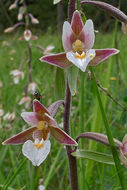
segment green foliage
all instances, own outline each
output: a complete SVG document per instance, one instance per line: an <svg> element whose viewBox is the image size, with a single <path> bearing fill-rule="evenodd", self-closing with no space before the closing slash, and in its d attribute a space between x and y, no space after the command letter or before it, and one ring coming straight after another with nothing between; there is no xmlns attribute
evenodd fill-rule
<svg viewBox="0 0 127 190"><path fill-rule="evenodd" d="M23 69L25 73L25 77L18 85L14 85L12 78L9 73L10 71L18 68L24 51L26 57L28 52L25 49L25 43L18 40L20 34L12 35L13 34L7 36L3 35L1 36L0 47L0 81L2 81L3 86L0 90L0 105L4 109L5 113L14 111L16 115L15 121L10 123L0 118L0 142L21 131L25 123L21 118L20 115L25 105L19 106L18 103L23 96L24 90L24 86L28 84L27 70L27 59ZM69 189L68 172L68 166L67 157L65 149L52 138L50 138L51 142L51 153L40 167L33 167L31 163L27 160L23 167L10 185L8 189L12 190L21 188L33 190L38 189L39 181L44 181L40 184L46 184L48 190L62 190ZM93 108L97 104L97 100L95 97L95 91L93 83L88 77L87 73L82 73L85 75L78 75L77 93L72 99L71 126L72 137L75 137L80 134L82 130L91 132L93 123L93 119L97 114L99 107ZM56 45L55 46L54 52L61 52L61 42L59 36L51 35L47 33L46 35L40 36L37 41L31 41L33 56L32 67L33 77L33 81L37 83L39 92L41 93L42 97L41 102L47 107L55 101L54 88L54 84L55 76L54 67L45 63L40 62L39 58L42 56L42 52L35 46L41 44L44 48L50 44ZM126 98L127 94L126 81L127 71L126 67L127 53L126 55L127 47L126 45L127 41L127 36L120 33L118 33L118 42L120 53L118 56L119 66L119 70L117 70L116 57L110 61L112 66L110 77L115 77L115 81L109 78L108 86L105 86L105 80L108 73L107 71L108 66L107 61L100 64L94 69L96 76L103 87L110 87L110 92L119 102L125 106L127 105ZM88 181L87 175L83 178L86 180L85 188L94 190L99 189L103 190L108 189L114 190L120 188L119 181L117 177L116 171L113 165L101 164L97 162L93 162L92 175ZM16 146L3 146L0 143L0 187L2 187L12 175L24 158L22 154L22 145ZM102 96L107 97L107 107L106 112L112 133L114 138L121 140L127 132L127 113L123 111L105 95ZM101 48L112 47L112 41L113 35L112 33L103 35L99 33L100 34L96 34L96 42L93 48ZM87 159L78 159L78 173L80 177L86 168L88 162ZM106 154L111 154L110 149L102 145L94 143L94 146L97 147L96 151ZM58 124L63 124L63 110L60 109L56 117ZM80 145L79 149L89 150L88 147L90 141L85 139ZM98 118L95 124L104 134L105 131L103 123L97 122L102 118ZM80 102L82 87L84 83L84 95L82 98L82 102ZM123 168L123 173L127 179L127 170ZM79 166L80 161L83 160L84 168ZM80 126L80 115L83 115L83 120ZM11 50L15 50L15 54L10 54ZM8 45L4 45L3 41L7 41ZM27 110L32 112L32 107ZM79 179L79 185L83 179ZM83 108L82 103L84 99ZM28 128L28 125L24 126ZM94 147L93 149L90 151L94 151ZM57 157L57 163L55 162Z"/></svg>
<svg viewBox="0 0 127 190"><path fill-rule="evenodd" d="M65 81L64 74L64 70L63 70L59 68L56 69L55 84L55 93L56 99L60 100L58 99L64 99L65 89Z"/></svg>
<svg viewBox="0 0 127 190"><path fill-rule="evenodd" d="M98 162L108 164L114 165L114 161L112 155L110 155L98 152L93 151L89 151L81 149L77 150L77 151L72 153L72 155L78 158L82 158L83 160L83 158L92 160Z"/></svg>
<svg viewBox="0 0 127 190"><path fill-rule="evenodd" d="M67 70L67 75L69 84L70 92L71 90L71 95L74 96L76 92L77 88L77 81L79 69L77 67L73 66L69 67Z"/></svg>

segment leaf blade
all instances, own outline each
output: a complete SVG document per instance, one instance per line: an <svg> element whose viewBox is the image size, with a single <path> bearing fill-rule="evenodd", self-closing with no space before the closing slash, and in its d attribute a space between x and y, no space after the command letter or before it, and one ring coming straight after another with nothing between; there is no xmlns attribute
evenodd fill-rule
<svg viewBox="0 0 127 190"><path fill-rule="evenodd" d="M73 156L80 158L84 158L88 159L102 163L112 165L116 164L114 163L112 155L110 155L98 152L85 150L81 149L77 150L77 151L72 153Z"/></svg>

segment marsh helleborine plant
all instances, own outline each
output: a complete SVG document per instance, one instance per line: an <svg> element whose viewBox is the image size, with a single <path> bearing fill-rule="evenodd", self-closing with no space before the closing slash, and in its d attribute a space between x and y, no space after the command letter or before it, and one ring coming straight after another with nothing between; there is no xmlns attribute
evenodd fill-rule
<svg viewBox="0 0 127 190"><path fill-rule="evenodd" d="M61 53L53 55L45 56L43 56L40 60L59 67L62 68L67 68L73 65L73 64L79 68L84 72L86 71L86 67L89 65L91 66L95 66L106 59L110 56L118 53L119 51L118 50L113 48L109 49L92 49L95 39L94 28L93 23L90 19L86 21L85 25L83 24L80 13L76 10L73 14L71 24L67 21L64 22L63 29L62 38L63 46L65 50L65 53Z"/></svg>
<svg viewBox="0 0 127 190"><path fill-rule="evenodd" d="M37 100L35 99L33 102L33 112L23 112L21 115L24 120L30 125L32 126L32 127L10 138L3 142L4 145L11 144L15 145L19 144L23 144L22 152L28 159L32 161L33 166L38 166L45 160L48 155L50 151L50 147L51 145L49 139L50 134L61 144L77 146L77 142L71 138L71 137L58 127L56 122L53 118L49 111Z"/></svg>

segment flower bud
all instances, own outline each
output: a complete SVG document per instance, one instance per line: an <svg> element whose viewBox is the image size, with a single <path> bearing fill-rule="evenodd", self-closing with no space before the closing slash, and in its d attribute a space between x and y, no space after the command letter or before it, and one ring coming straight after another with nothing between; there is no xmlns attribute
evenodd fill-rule
<svg viewBox="0 0 127 190"><path fill-rule="evenodd" d="M14 31L14 27L9 27L5 29L4 32L5 33L10 33Z"/></svg>
<svg viewBox="0 0 127 190"><path fill-rule="evenodd" d="M32 24L39 24L39 20L33 17L31 20Z"/></svg>
<svg viewBox="0 0 127 190"><path fill-rule="evenodd" d="M123 33L126 34L127 34L127 23L122 22L122 27L121 28Z"/></svg>
<svg viewBox="0 0 127 190"><path fill-rule="evenodd" d="M10 5L9 10L15 9L17 6L17 5L18 4L14 3Z"/></svg>
<svg viewBox="0 0 127 190"><path fill-rule="evenodd" d="M127 135L125 135L125 136L122 142L123 142L120 152L120 159L123 165L127 168Z"/></svg>

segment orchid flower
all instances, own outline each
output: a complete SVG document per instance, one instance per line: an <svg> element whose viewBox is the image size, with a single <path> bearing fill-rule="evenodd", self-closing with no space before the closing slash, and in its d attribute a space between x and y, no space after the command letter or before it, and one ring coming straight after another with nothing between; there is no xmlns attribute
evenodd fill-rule
<svg viewBox="0 0 127 190"><path fill-rule="evenodd" d="M28 29L27 28L24 32L24 36L19 38L19 40L25 41L23 40L27 41L32 40L36 40L37 38L37 36L31 34L33 33Z"/></svg>
<svg viewBox="0 0 127 190"><path fill-rule="evenodd" d="M31 159L33 166L38 166L45 160L48 155L50 151L50 147L51 145L49 139L50 133L59 143L67 145L72 145L77 146L77 142L71 138L71 137L58 127L56 122L53 118L52 116L54 116L56 112L54 114L53 108L57 110L61 102L59 101L53 104L47 109L37 100L35 99L33 102L33 112L23 112L21 115L24 120L30 125L32 126L32 127L10 138L3 142L4 145L11 144L15 144L13 145L25 143L23 145L22 151L25 157L26 156L30 161Z"/></svg>
<svg viewBox="0 0 127 190"><path fill-rule="evenodd" d="M117 54L119 51L116 49L92 49L94 42L95 39L93 22L90 19L86 21L85 25L83 24L80 13L76 10L73 14L71 24L67 21L64 22L63 27L62 39L64 50L65 48L65 53L60 53L55 55L43 56L40 60L59 67L62 68L67 68L73 65L73 64L79 68L84 72L85 72L88 65L95 66L106 59L112 55Z"/></svg>
<svg viewBox="0 0 127 190"><path fill-rule="evenodd" d="M19 82L20 77L23 81L24 76L24 73L22 71L18 70L13 70L9 73L13 76L13 80L14 84L18 84Z"/></svg>

